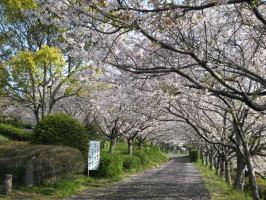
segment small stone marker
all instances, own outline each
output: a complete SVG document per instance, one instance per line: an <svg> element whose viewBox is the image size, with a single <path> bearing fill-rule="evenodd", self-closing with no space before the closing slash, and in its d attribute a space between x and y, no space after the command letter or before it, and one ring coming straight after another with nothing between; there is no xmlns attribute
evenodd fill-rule
<svg viewBox="0 0 266 200"><path fill-rule="evenodd" d="M10 174L6 174L4 175L3 188L3 192L6 196L7 195L11 194L12 190L12 175Z"/></svg>

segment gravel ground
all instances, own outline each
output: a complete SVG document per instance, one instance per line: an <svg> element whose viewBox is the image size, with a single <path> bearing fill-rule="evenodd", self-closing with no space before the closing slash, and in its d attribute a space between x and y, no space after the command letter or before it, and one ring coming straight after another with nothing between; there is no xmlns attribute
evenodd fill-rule
<svg viewBox="0 0 266 200"><path fill-rule="evenodd" d="M185 157L180 158L175 158L170 162L156 169L150 170L130 178L125 181L121 183L117 183L107 187L93 190L86 191L79 195L73 197L67 199L69 200L131 200L135 199L142 200L150 199L155 200L171 200L175 199L182 200L210 200L210 196L205 188L201 179L192 163L190 163L189 158Z"/></svg>

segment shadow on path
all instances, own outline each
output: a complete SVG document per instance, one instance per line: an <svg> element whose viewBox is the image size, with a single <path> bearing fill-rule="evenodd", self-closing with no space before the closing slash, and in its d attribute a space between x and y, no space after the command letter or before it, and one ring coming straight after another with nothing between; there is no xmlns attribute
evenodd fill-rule
<svg viewBox="0 0 266 200"><path fill-rule="evenodd" d="M150 170L146 172L140 174L136 176L128 181L122 183L118 183L105 188L96 189L87 191L77 196L70 198L72 200L82 200L89 199L94 200L98 199L105 200L123 200L144 199L169 200L175 199L186 200L209 200L210 196L204 186L202 181L197 172L195 168L188 157L175 157L168 163L156 169Z"/></svg>

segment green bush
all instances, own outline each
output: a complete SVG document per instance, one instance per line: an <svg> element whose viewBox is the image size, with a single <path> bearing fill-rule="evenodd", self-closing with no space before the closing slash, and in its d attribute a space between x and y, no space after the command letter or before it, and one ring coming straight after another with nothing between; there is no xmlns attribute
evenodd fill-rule
<svg viewBox="0 0 266 200"><path fill-rule="evenodd" d="M133 152L133 154L141 159L141 163L144 168L148 168L152 166L160 164L165 162L169 159L156 147L148 149L140 150Z"/></svg>
<svg viewBox="0 0 266 200"><path fill-rule="evenodd" d="M122 174L123 170L123 160L121 155L117 154L103 154L100 161L100 166L98 172L101 177L110 178L114 178L118 177Z"/></svg>
<svg viewBox="0 0 266 200"><path fill-rule="evenodd" d="M32 159L34 168L35 176L35 183L42 183L44 180L56 178L78 173L82 173L84 169L84 159L82 154L79 150L72 148L53 145L32 145L25 142L11 142L0 146L0 176L6 173L12 173L14 178L15 183L23 183L24 181L26 162L28 159Z"/></svg>
<svg viewBox="0 0 266 200"><path fill-rule="evenodd" d="M133 156L125 155L123 158L123 169L125 170L129 170L134 169L139 170L139 169L141 166L141 159L138 157L137 156Z"/></svg>
<svg viewBox="0 0 266 200"><path fill-rule="evenodd" d="M151 161L148 154L144 151L140 150L136 150L138 151L133 152L133 155L139 157L141 161L141 165L145 168L149 167L151 163Z"/></svg>
<svg viewBox="0 0 266 200"><path fill-rule="evenodd" d="M0 124L0 135L2 135L10 139L12 139L22 141L27 141L31 139L32 137L32 133L24 130L22 129L17 128L10 125L4 124Z"/></svg>
<svg viewBox="0 0 266 200"><path fill-rule="evenodd" d="M38 144L49 144L64 145L79 149L85 157L87 155L88 145L88 135L86 129L78 120L74 119L67 115L63 114L53 114L42 119L36 126L34 130L33 139L33 143Z"/></svg>
<svg viewBox="0 0 266 200"><path fill-rule="evenodd" d="M198 151L196 150L191 150L190 153L190 158L192 162L196 162L198 159Z"/></svg>
<svg viewBox="0 0 266 200"><path fill-rule="evenodd" d="M145 151L148 156L149 156L150 162L153 165L155 165L163 163L167 161L168 159L160 150L160 149L155 146L156 147L149 148L151 149L146 149Z"/></svg>
<svg viewBox="0 0 266 200"><path fill-rule="evenodd" d="M21 121L23 120L19 117L14 115L0 115L0 123L7 124L8 124L17 128L19 128L32 129L33 125L34 124L30 124L32 123Z"/></svg>

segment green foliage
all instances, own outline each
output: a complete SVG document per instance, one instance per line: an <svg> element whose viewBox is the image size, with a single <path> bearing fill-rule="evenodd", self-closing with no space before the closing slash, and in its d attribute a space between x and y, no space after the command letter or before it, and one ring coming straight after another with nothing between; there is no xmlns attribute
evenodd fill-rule
<svg viewBox="0 0 266 200"><path fill-rule="evenodd" d="M89 138L91 140L98 140L102 141L105 140L104 136L101 134L99 134L99 130L97 126L96 125L91 123L86 123L88 124L85 124L86 129L88 130Z"/></svg>
<svg viewBox="0 0 266 200"><path fill-rule="evenodd" d="M211 196L211 199L216 200L226 200L224 199L233 200L249 200L253 199L247 194L239 191L234 190L232 186L228 185L222 178L216 175L214 171L207 168L198 161L198 162L195 163L197 168L200 172L200 174L203 179L205 185Z"/></svg>
<svg viewBox="0 0 266 200"><path fill-rule="evenodd" d="M82 154L79 150L72 148L68 147L64 147L53 145L31 145L25 142L11 142L4 144L0 145L0 176L5 173L9 173L13 174L15 183L23 183L24 181L26 162L29 159L33 159L35 175L35 183L41 183L46 180L51 178L55 178L71 174L82 173L84 169L84 159Z"/></svg>
<svg viewBox="0 0 266 200"><path fill-rule="evenodd" d="M17 128L32 129L33 125L31 123L27 123L22 121L21 118L18 117L13 115L3 116L5 115L0 115L0 123L7 124L8 124Z"/></svg>
<svg viewBox="0 0 266 200"><path fill-rule="evenodd" d="M116 144L116 150L115 151L116 153L125 154L127 155L128 149L128 147L126 143L124 143L120 142Z"/></svg>
<svg viewBox="0 0 266 200"><path fill-rule="evenodd" d="M139 157L141 161L141 166L142 164L143 168L145 168L149 167L151 163L150 162L149 155L143 151L141 150L136 150L138 151L134 151L133 154L134 156Z"/></svg>
<svg viewBox="0 0 266 200"><path fill-rule="evenodd" d="M124 156L123 157L123 169L125 170L129 170L136 169L138 171L140 169L141 165L141 159L139 157L135 156L132 156L126 155Z"/></svg>
<svg viewBox="0 0 266 200"><path fill-rule="evenodd" d="M98 169L98 173L101 177L110 178L116 178L122 175L123 169L123 159L121 155L117 154L103 154L101 157L99 171Z"/></svg>
<svg viewBox="0 0 266 200"><path fill-rule="evenodd" d="M191 150L190 153L190 155L189 155L192 162L196 162L198 160L198 156L199 152L196 150Z"/></svg>
<svg viewBox="0 0 266 200"><path fill-rule="evenodd" d="M34 130L33 139L33 143L38 144L51 144L64 145L79 149L85 157L87 155L88 143L88 135L86 129L78 120L74 119L67 115L63 114L55 114L42 118L44 119L37 124Z"/></svg>
<svg viewBox="0 0 266 200"><path fill-rule="evenodd" d="M52 196L63 197L70 196L76 193L81 190L82 186L89 178L80 175L78 176L64 177L60 178L57 180L55 180L48 182L36 187L36 186L32 188L26 187L28 188L24 188L24 191L27 191L36 193L48 196Z"/></svg>
<svg viewBox="0 0 266 200"><path fill-rule="evenodd" d="M141 159L141 163L143 167L143 168L147 168L158 165L159 164L166 162L168 160L167 156L160 151L158 147L154 146L154 147L147 149L149 148L147 148L143 150L136 150L133 154Z"/></svg>
<svg viewBox="0 0 266 200"><path fill-rule="evenodd" d="M34 90L36 91L40 89L39 87L42 86L48 90L49 84L52 80L59 80L63 79L64 63L64 56L60 49L54 47L50 47L44 44L39 50L35 52L27 51L20 51L15 55L10 58L7 62L3 62L1 65L0 75L3 80L7 80L0 83L5 90L6 94L7 95L15 99L22 99L27 102L40 101L37 98L38 94L31 92ZM46 81L49 79L50 81Z"/></svg>
<svg viewBox="0 0 266 200"><path fill-rule="evenodd" d="M259 190L260 196L263 198L261 199L266 199L266 178L261 177L257 177L257 182Z"/></svg>
<svg viewBox="0 0 266 200"><path fill-rule="evenodd" d="M14 84L19 88L22 88L26 90L32 87L37 84L43 83L43 78L44 76L48 77L52 75L55 76L59 76L63 72L64 60L64 56L58 48L54 47L44 46L40 47L42 48L35 52L27 51L20 51L17 55L12 57L6 64L7 68L9 67L11 72ZM30 81L25 81L25 76L31 77ZM44 69L47 71L44 73Z"/></svg>
<svg viewBox="0 0 266 200"><path fill-rule="evenodd" d="M2 141L3 142L9 141L10 140L6 137L2 135L0 135L0 145Z"/></svg>
<svg viewBox="0 0 266 200"><path fill-rule="evenodd" d="M10 125L4 124L0 124L0 135L2 135L10 139L12 139L22 141L27 141L31 139L32 137L32 133L24 130L22 129L17 128Z"/></svg>
<svg viewBox="0 0 266 200"><path fill-rule="evenodd" d="M1 0L0 3L0 4L4 9L5 16L6 16L8 20L13 21L23 18L23 16L22 11L27 10L32 10L36 9L38 5L37 4L35 0Z"/></svg>

